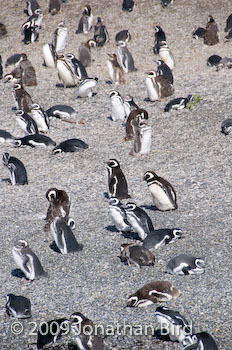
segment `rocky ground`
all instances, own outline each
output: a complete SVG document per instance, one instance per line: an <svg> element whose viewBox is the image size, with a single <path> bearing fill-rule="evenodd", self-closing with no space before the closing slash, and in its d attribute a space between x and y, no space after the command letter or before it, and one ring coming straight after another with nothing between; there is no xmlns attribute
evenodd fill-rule
<svg viewBox="0 0 232 350"><path fill-rule="evenodd" d="M178 311L194 323L197 332L205 330L210 333L217 342L219 350L230 349L231 342L231 138L220 133L221 122L230 116L232 106L231 93L231 71L226 69L218 72L205 64L211 54L231 57L231 43L224 43L224 30L226 19L232 10L230 1L194 1L176 0L170 7L163 9L158 1L136 1L136 7L132 13L121 12L121 1L89 1L94 14L103 18L109 32L110 42L101 49L92 51L93 63L88 70L89 75L98 77L97 95L90 99L76 99L76 88L65 89L56 87L58 81L57 70L43 68L42 45L51 42L53 32L60 21L65 20L68 28L67 53L71 52L77 56L80 43L92 37L92 32L87 36L75 34L81 10L86 3L82 1L67 0L62 13L52 17L48 12L48 1L40 0L40 5L44 12L43 25L38 43L23 45L20 26L26 21L23 1L13 0L0 4L0 21L6 25L9 34L0 41L3 64L11 54L25 52L36 69L38 86L26 89L35 101L45 109L57 104L69 104L78 111L76 122L83 120L83 124L71 124L60 121L53 121L48 135L58 143L66 139L76 137L81 139L89 145L89 149L82 153L52 155L51 149L15 148L7 144L0 144L1 153L7 152L23 161L28 173L29 184L25 186L12 186L5 181L1 181L0 225L2 233L0 263L0 289L1 299L0 343L2 349L18 350L31 348L36 339L33 331L41 322L60 317L69 317L72 312L80 311L96 323L106 327L129 324L136 330L138 326L152 325L156 327L154 316L156 305L140 309L125 308L128 296L146 283L164 279L173 282L183 293L177 300L166 303L170 308ZM110 158L117 158L127 179L132 198L137 204L145 207L156 228L181 227L186 237L171 245L155 251L156 259L155 266L141 268L124 266L118 258L120 244L129 241L112 229L108 213L108 201L104 194L106 190L105 163ZM199 94L203 100L191 110L163 112L164 106L171 98L161 102L153 103L146 102L145 71L156 68L157 57L152 52L154 37L154 25L160 25L165 31L169 46L175 58L174 81L175 97ZM45 194L50 187L64 189L70 195L72 202L71 215L76 221L75 236L85 246L82 252L65 256L52 251L49 246L52 242L52 234L43 232L44 218L48 205ZM131 94L138 105L148 111L150 124L152 128L152 147L149 155L134 157L129 154L133 143L124 141L125 129L123 125L110 119L110 108L109 91L116 88L124 96ZM108 75L106 64L107 53L117 52L113 36L122 29L129 29L133 40L127 45L133 56L138 72L126 74L127 84L122 86L107 85ZM27 286L11 273L16 267L10 251L18 239L25 239L38 256L48 274L47 278L36 280ZM179 209L172 212L159 212L151 209L152 200L148 189L142 178L146 170L153 170L172 183L177 192ZM150 336L140 335L121 335L116 333L104 339L108 349L181 349L180 344L163 343ZM175 276L164 274L169 259L181 253L188 253L204 258L206 262L205 274L198 276ZM32 304L32 318L21 323L24 329L20 335L13 334L14 321L5 314L5 296L8 292L29 297ZM13 109L14 103L10 86L0 81L1 92L0 127L16 136L24 136L16 123ZM219 27L220 43L215 46L205 46L202 41L192 40L191 33L194 26L205 26L209 14L213 15ZM0 168L0 180L10 176L3 164ZM63 348L67 348L68 338L62 338Z"/></svg>

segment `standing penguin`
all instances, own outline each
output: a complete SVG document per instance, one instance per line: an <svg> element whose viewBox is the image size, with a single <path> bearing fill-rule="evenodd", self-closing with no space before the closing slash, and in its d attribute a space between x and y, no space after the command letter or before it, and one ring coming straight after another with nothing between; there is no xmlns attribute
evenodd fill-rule
<svg viewBox="0 0 232 350"><path fill-rule="evenodd" d="M33 102L31 97L27 91L23 88L21 84L18 83L13 86L13 95L15 100L16 106L17 109L21 109L25 111L26 112L30 112L32 108Z"/></svg>
<svg viewBox="0 0 232 350"><path fill-rule="evenodd" d="M2 62L2 58L0 54L0 79L2 79L3 75L3 69Z"/></svg>
<svg viewBox="0 0 232 350"><path fill-rule="evenodd" d="M57 63L57 67L59 79L63 82L65 88L77 86L78 82L87 78L88 78L88 76L85 68L82 63L78 60L77 60L73 54L69 53L70 54L62 55L64 54L58 55Z"/></svg>
<svg viewBox="0 0 232 350"><path fill-rule="evenodd" d="M115 159L109 159L106 164L107 164L107 174L109 199L111 196L116 197L120 200L130 198L130 196L128 193L128 187L127 182L125 176L122 171L119 162Z"/></svg>
<svg viewBox="0 0 232 350"><path fill-rule="evenodd" d="M168 79L171 83L172 85L173 83L173 76L172 71L169 67L163 60L159 59L157 62L157 67L158 65L157 71L157 75L159 76L161 75Z"/></svg>
<svg viewBox="0 0 232 350"><path fill-rule="evenodd" d="M33 134L38 134L39 132L38 127L36 123L32 117L31 119L31 116L22 110L16 110L15 115L16 113L16 120L19 125L26 135Z"/></svg>
<svg viewBox="0 0 232 350"><path fill-rule="evenodd" d="M55 15L62 11L62 1L60 0L49 0L49 13L51 13L51 15Z"/></svg>
<svg viewBox="0 0 232 350"><path fill-rule="evenodd" d="M119 84L125 84L126 82L125 78L124 77L124 73L122 68L119 63L117 59L117 55L115 54L108 54L107 65L109 74L111 81L118 85Z"/></svg>
<svg viewBox="0 0 232 350"><path fill-rule="evenodd" d="M65 49L66 45L66 41L68 30L67 32L67 27L64 21L63 21L59 23L53 35L53 40L52 44L56 53L58 54L63 52Z"/></svg>
<svg viewBox="0 0 232 350"><path fill-rule="evenodd" d="M95 40L91 39L86 42L81 43L81 44L79 48L79 61L84 65L82 66L87 67L91 66L91 48L92 48L96 47L96 43Z"/></svg>
<svg viewBox="0 0 232 350"><path fill-rule="evenodd" d="M97 21L95 26L94 27L94 38L93 38L96 43L97 48L98 47L102 47L106 43L109 41L109 35L107 31L106 26L104 25L102 20L101 17L97 17Z"/></svg>
<svg viewBox="0 0 232 350"><path fill-rule="evenodd" d="M130 113L126 121L126 134L125 141L131 140L133 139L135 134L134 129L134 124L133 126L134 120L140 120L140 121L149 119L148 118L148 113L147 111L143 109L137 108L138 109L133 109Z"/></svg>
<svg viewBox="0 0 232 350"><path fill-rule="evenodd" d="M76 34L82 33L87 34L89 33L92 27L93 17L92 10L91 12L91 7L88 5L86 5L83 10L82 15L79 21L78 27L76 31Z"/></svg>
<svg viewBox="0 0 232 350"><path fill-rule="evenodd" d="M32 16L38 8L39 10L40 8L40 7L37 1L38 0L25 0L26 4L26 9L24 11L28 16Z"/></svg>
<svg viewBox="0 0 232 350"><path fill-rule="evenodd" d="M6 297L6 301L7 301L5 306L6 310L6 313L10 316L20 319L30 318L31 316L31 303L29 299L21 295L7 294Z"/></svg>
<svg viewBox="0 0 232 350"><path fill-rule="evenodd" d="M118 198L114 197L111 197L109 200L109 209L108 213L116 228L119 232L127 232L131 230L131 226L129 224L126 220L126 215L125 210L122 205Z"/></svg>
<svg viewBox="0 0 232 350"><path fill-rule="evenodd" d="M209 45L214 45L218 43L219 42L218 29L217 25L213 17L211 15L208 17L208 21L206 26L206 30L204 38L204 44Z"/></svg>
<svg viewBox="0 0 232 350"><path fill-rule="evenodd" d="M39 132L47 132L49 129L49 119L47 114L39 104L34 103L32 106L31 111L31 115L32 119L36 122Z"/></svg>
<svg viewBox="0 0 232 350"><path fill-rule="evenodd" d="M135 135L133 148L131 152L129 153L132 155L144 154L148 154L150 152L151 144L151 137L152 131L151 127L144 119L140 120L140 118L135 118L132 123L134 130L134 135Z"/></svg>
<svg viewBox="0 0 232 350"><path fill-rule="evenodd" d="M26 44L33 43L38 40L39 36L39 31L41 27L42 24L43 14L41 9L36 9L32 16L30 16L26 22L22 25L22 35L24 35L24 40L23 38L24 44Z"/></svg>
<svg viewBox="0 0 232 350"><path fill-rule="evenodd" d="M161 27L160 26L156 26L154 27L155 31L155 38L153 50L154 54L159 54L160 47L160 43L163 41L166 41L166 37L165 33Z"/></svg>
<svg viewBox="0 0 232 350"><path fill-rule="evenodd" d="M120 120L125 121L126 116L126 112L123 98L122 97L119 92L118 92L114 90L109 93L110 98L111 112L111 117L113 121L115 121Z"/></svg>
<svg viewBox="0 0 232 350"><path fill-rule="evenodd" d="M10 173L10 181L12 185L23 185L28 184L27 173L24 164L18 159L14 157L11 157L9 153L7 153L7 152L3 154L3 165L4 165L9 169Z"/></svg>
<svg viewBox="0 0 232 350"><path fill-rule="evenodd" d="M143 175L143 180L146 181L150 191L152 195L153 201L158 210L165 211L170 210L174 210L178 208L177 201L176 193L173 187L168 181L157 175L152 171L148 171Z"/></svg>
<svg viewBox="0 0 232 350"><path fill-rule="evenodd" d="M174 90L173 86L170 81L170 80L163 76L164 75L157 76L157 73L154 71L149 71L151 72L146 72L146 81L145 81L149 99L152 102L171 96L174 92Z"/></svg>
<svg viewBox="0 0 232 350"><path fill-rule="evenodd" d="M172 70L174 69L175 63L173 55L169 47L168 46L166 41L161 41L160 44L159 55L162 61L163 59L164 63L166 63L168 67Z"/></svg>
<svg viewBox="0 0 232 350"><path fill-rule="evenodd" d="M24 52L23 54L22 52L21 57L19 64L20 69L21 67L22 75L22 81L23 85L28 86L36 86L37 84L35 68L32 65L30 61L31 60L28 60L27 56Z"/></svg>
<svg viewBox="0 0 232 350"><path fill-rule="evenodd" d="M119 32L115 35L115 40L116 46L119 42L124 41L126 43L130 41L131 39L131 35L128 30L123 30Z"/></svg>
<svg viewBox="0 0 232 350"><path fill-rule="evenodd" d="M134 65L134 61L132 56L130 52L126 46L126 43L123 41L117 43L118 48L117 53L118 60L122 68L125 73L132 72L136 71L137 70Z"/></svg>
<svg viewBox="0 0 232 350"><path fill-rule="evenodd" d="M55 49L52 43L48 44L44 44L42 49L43 51L43 55L44 61L43 65L46 67L55 68L56 64L56 60L57 58L56 54Z"/></svg>

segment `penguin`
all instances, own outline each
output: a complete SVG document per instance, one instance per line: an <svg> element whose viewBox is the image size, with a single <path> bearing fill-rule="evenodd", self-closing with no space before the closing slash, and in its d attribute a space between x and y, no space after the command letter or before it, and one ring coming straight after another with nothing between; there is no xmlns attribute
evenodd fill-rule
<svg viewBox="0 0 232 350"><path fill-rule="evenodd" d="M129 266L133 264L137 266L137 267L148 266L154 266L155 261L155 257L154 254L147 249L140 245L129 244L125 243L127 244L122 244L120 249L121 253L120 258L122 262L126 262Z"/></svg>
<svg viewBox="0 0 232 350"><path fill-rule="evenodd" d="M229 32L232 28L232 12L228 17L226 21L226 25L224 29L225 32Z"/></svg>
<svg viewBox="0 0 232 350"><path fill-rule="evenodd" d="M62 1L60 0L49 0L49 10L48 10L51 15L55 15L62 11Z"/></svg>
<svg viewBox="0 0 232 350"><path fill-rule="evenodd" d="M134 130L134 136L135 134L133 148L130 153L132 155L136 155L140 154L142 155L147 154L150 152L151 146L151 142L152 130L150 125L143 118L142 120L135 118L132 123Z"/></svg>
<svg viewBox="0 0 232 350"><path fill-rule="evenodd" d="M44 63L43 64L45 67L54 68L56 67L56 62L57 58L56 54L55 49L52 43L48 44L44 44L42 48L43 54Z"/></svg>
<svg viewBox="0 0 232 350"><path fill-rule="evenodd" d="M66 105L55 105L46 110L46 112L48 116L49 119L53 118L53 117L61 119L64 118L69 118L74 117L74 119L77 115L79 113L70 106Z"/></svg>
<svg viewBox="0 0 232 350"><path fill-rule="evenodd" d="M28 16L32 16L38 8L39 10L40 8L40 7L37 1L38 0L26 0L26 9L24 10L24 14L25 12Z"/></svg>
<svg viewBox="0 0 232 350"><path fill-rule="evenodd" d="M129 117L130 113L132 110L136 110L140 108L139 107L135 102L132 96L131 97L130 95L125 98L124 99L124 106L126 113L127 118Z"/></svg>
<svg viewBox="0 0 232 350"><path fill-rule="evenodd" d="M31 97L29 93L23 88L21 84L18 83L13 85L13 94L15 101L16 105L16 109L20 109L26 111L24 112L29 112L32 110L33 102Z"/></svg>
<svg viewBox="0 0 232 350"><path fill-rule="evenodd" d="M0 57L0 79L4 78L3 77L3 72L2 59L1 54Z"/></svg>
<svg viewBox="0 0 232 350"><path fill-rule="evenodd" d="M143 241L153 230L154 232L154 227L151 219L147 213L140 207L138 207L135 203L131 202L128 202L124 207L126 215L126 218L128 222L136 233L138 233L139 238Z"/></svg>
<svg viewBox="0 0 232 350"><path fill-rule="evenodd" d="M12 85L19 84L23 87L22 76L22 70L20 66L16 66L11 72L4 75L3 80L4 83L10 82Z"/></svg>
<svg viewBox="0 0 232 350"><path fill-rule="evenodd" d="M31 316L31 303L29 299L21 295L7 294L6 297L6 303L5 307L6 309L6 313L10 316L20 319L30 318Z"/></svg>
<svg viewBox="0 0 232 350"><path fill-rule="evenodd" d="M78 348L82 350L104 350L104 340L100 337L98 336L96 331L96 327L92 321L79 312L75 312L71 314L70 318L71 330L73 335L74 335L77 345Z"/></svg>
<svg viewBox="0 0 232 350"><path fill-rule="evenodd" d="M123 30L119 32L115 35L115 42L116 44L123 41L123 42L128 43L131 39L131 35L129 31L130 30Z"/></svg>
<svg viewBox="0 0 232 350"><path fill-rule="evenodd" d="M162 75L163 76L168 79L171 83L173 86L173 81L174 81L172 72L168 65L162 60L160 58L157 62L157 67L158 65L157 71L157 75L160 76Z"/></svg>
<svg viewBox="0 0 232 350"><path fill-rule="evenodd" d="M177 311L172 310L167 307L162 306L158 306L154 314L155 318L160 324L161 327L159 331L160 334L159 339L164 341L167 340L182 342L186 336L192 333L192 327L191 323L188 322L185 317L184 317ZM162 334L164 333L165 335Z"/></svg>
<svg viewBox="0 0 232 350"><path fill-rule="evenodd" d="M66 254L72 252L80 251L83 249L83 245L78 243L70 227L70 226L67 225L63 219L59 217L55 217L50 226L50 230L52 234L56 244L62 254Z"/></svg>
<svg viewBox="0 0 232 350"><path fill-rule="evenodd" d="M128 193L128 187L127 182L125 176L122 171L119 162L115 159L110 159L106 162L107 170L108 190L109 198L112 197L116 197L120 200L130 198L130 196Z"/></svg>
<svg viewBox="0 0 232 350"><path fill-rule="evenodd" d="M97 47L103 47L109 40L109 35L105 25L104 24L101 18L102 17L97 17L97 21L95 26L94 27L94 36L93 38L95 42Z"/></svg>
<svg viewBox="0 0 232 350"><path fill-rule="evenodd" d="M126 46L126 43L123 41L117 43L118 48L117 51L117 55L118 61L122 68L124 72L124 73L133 72L137 71L137 70L134 65L134 61L132 56L130 52Z"/></svg>
<svg viewBox="0 0 232 350"><path fill-rule="evenodd" d="M181 110L185 108L186 108L187 104L193 101L194 100L194 96L193 95L189 95L185 98L181 97L180 98L176 98L168 102L164 109L164 112L168 112L172 110Z"/></svg>
<svg viewBox="0 0 232 350"><path fill-rule="evenodd" d="M171 70L173 70L175 66L175 63L173 55L168 46L166 41L161 41L160 44L159 55L162 61L163 59L164 63L166 63Z"/></svg>
<svg viewBox="0 0 232 350"><path fill-rule="evenodd" d="M124 101L120 93L115 90L111 90L109 94L110 99L111 113L111 117L113 121L115 121L120 120L125 121L126 117L126 113Z"/></svg>
<svg viewBox="0 0 232 350"><path fill-rule="evenodd" d="M69 320L65 318L61 318L57 319L51 320L45 322L41 322L40 327L38 327L37 337L37 341L36 345L38 350L43 349L47 347L46 345L50 345L54 343L59 339L60 339L63 333L67 334L69 330Z"/></svg>
<svg viewBox="0 0 232 350"><path fill-rule="evenodd" d="M39 146L44 147L55 146L56 144L57 143L47 136L43 135L36 133L38 134L35 134L27 135L21 138L15 138L14 143L15 147L29 146L33 148Z"/></svg>
<svg viewBox="0 0 232 350"><path fill-rule="evenodd" d="M158 210L163 211L174 210L178 208L177 202L177 198L176 193L172 185L166 180L161 177L160 177L152 171L148 171L143 175L143 180L146 181L150 191L151 192L154 204Z"/></svg>
<svg viewBox="0 0 232 350"><path fill-rule="evenodd" d="M25 53L21 53L21 58L19 62L19 67L21 68L22 74L21 73L22 84L25 86L36 86L37 84L35 68L32 65L30 61L31 60L28 60L27 56Z"/></svg>
<svg viewBox="0 0 232 350"><path fill-rule="evenodd" d="M171 259L167 265L166 270L167 273L172 274L182 275L199 274L203 274L205 271L205 263L203 259L197 258L193 256L185 254L181 254Z"/></svg>
<svg viewBox="0 0 232 350"><path fill-rule="evenodd" d="M18 159L14 157L10 156L10 154L6 152L3 155L3 165L4 165L9 169L10 173L10 181L12 185L23 185L28 184L27 173L24 164Z"/></svg>
<svg viewBox="0 0 232 350"><path fill-rule="evenodd" d="M220 62L222 58L221 56L217 55L211 55L207 60L207 65L211 67L213 66L217 66Z"/></svg>
<svg viewBox="0 0 232 350"><path fill-rule="evenodd" d="M37 9L34 14L30 17L28 19L22 26L22 34L24 37L23 42L25 43L23 44L28 44L33 43L38 40L39 36L39 32L42 22L43 14L41 10L42 9Z"/></svg>
<svg viewBox="0 0 232 350"><path fill-rule="evenodd" d="M79 152L88 149L88 145L83 141L79 139L73 138L75 139L69 139L62 142L53 149L53 154L58 154L63 152L67 153L68 152Z"/></svg>
<svg viewBox="0 0 232 350"><path fill-rule="evenodd" d="M156 26L154 27L155 31L155 37L153 50L154 54L159 54L160 47L160 43L162 42L166 42L166 35L162 28L160 26Z"/></svg>
<svg viewBox="0 0 232 350"><path fill-rule="evenodd" d="M0 23L0 39L4 38L7 34L7 31L6 26L2 23Z"/></svg>
<svg viewBox="0 0 232 350"><path fill-rule="evenodd" d="M216 71L218 71L224 68L231 69L232 67L232 59L227 57L223 57L225 58L222 58L216 66Z"/></svg>
<svg viewBox="0 0 232 350"><path fill-rule="evenodd" d="M32 106L31 111L31 115L32 119L36 122L39 132L46 133L49 129L49 119L47 114L39 104L34 103Z"/></svg>
<svg viewBox="0 0 232 350"><path fill-rule="evenodd" d="M226 41L231 41L232 39L232 28L227 35L225 37Z"/></svg>
<svg viewBox="0 0 232 350"><path fill-rule="evenodd" d="M183 349L184 350L218 350L217 344L216 343L213 338L209 333L205 332L200 332L200 333L189 335L182 341Z"/></svg>
<svg viewBox="0 0 232 350"><path fill-rule="evenodd" d="M98 78L94 77L96 78L87 78L82 81L81 82L78 87L77 93L77 97L80 98L91 97L96 94L91 90L97 85L98 81Z"/></svg>
<svg viewBox="0 0 232 350"><path fill-rule="evenodd" d="M71 53L70 53L66 55L66 58L69 63L74 71L79 80L80 81L85 79L88 78L88 75L85 68L81 62Z"/></svg>
<svg viewBox="0 0 232 350"><path fill-rule="evenodd" d="M109 76L112 82L114 82L116 85L121 84L125 84L126 82L125 78L124 77L124 72L117 59L117 55L115 54L108 54L107 65Z"/></svg>
<svg viewBox="0 0 232 350"><path fill-rule="evenodd" d="M161 75L157 77L157 73L155 71L145 72L146 76L146 80L145 81L149 100L152 102L157 101L166 97L168 97L174 94L174 88L169 79L168 79Z"/></svg>
<svg viewBox="0 0 232 350"><path fill-rule="evenodd" d="M64 49L65 51L66 43L67 34L68 32L67 27L65 23L65 21L61 21L54 32L53 36L53 40L52 44L54 48L56 54L63 53Z"/></svg>
<svg viewBox="0 0 232 350"><path fill-rule="evenodd" d="M173 243L177 240L182 238L183 237L183 233L181 229L176 228L174 229L161 229L155 230L149 233L143 242L143 246L148 249L152 248L157 249L166 245L166 244Z"/></svg>
<svg viewBox="0 0 232 350"><path fill-rule="evenodd" d="M36 123L31 117L31 116L22 110L16 110L15 115L16 113L16 120L18 124L24 132L26 134L24 135L37 134L39 133L38 127Z"/></svg>
<svg viewBox="0 0 232 350"><path fill-rule="evenodd" d="M110 199L109 197L109 208L108 213L114 225L119 232L127 232L131 231L131 227L129 223L127 222L126 217L125 209L123 208L122 204L119 200L119 199L115 197L111 197Z"/></svg>
<svg viewBox="0 0 232 350"><path fill-rule="evenodd" d="M124 139L125 141L132 140L134 137L134 128L133 124L134 120L140 120L140 121L149 119L148 118L148 112L144 109L142 109L138 108L131 111L127 119L126 120L126 136Z"/></svg>
<svg viewBox="0 0 232 350"><path fill-rule="evenodd" d="M226 135L228 135L232 133L232 119L230 118L231 119L227 119L222 122L221 127L221 132L225 134Z"/></svg>
<svg viewBox="0 0 232 350"><path fill-rule="evenodd" d="M127 306L130 307L143 307L156 303L164 301L169 301L173 299L175 299L181 294L180 290L176 288L173 284L167 281L155 281L149 283L145 285L134 293L135 294L130 295L127 301Z"/></svg>
<svg viewBox="0 0 232 350"><path fill-rule="evenodd" d="M87 67L91 66L92 59L91 58L91 48L97 47L96 46L96 41L92 39L91 39L86 42L82 42L79 48L79 61L84 65L82 66Z"/></svg>
<svg viewBox="0 0 232 350"><path fill-rule="evenodd" d="M123 11L132 12L134 7L134 1L132 0L123 0L122 7L122 9Z"/></svg>
<svg viewBox="0 0 232 350"><path fill-rule="evenodd" d="M82 15L79 21L78 26L78 27L75 33L78 34L82 33L87 34L89 33L92 28L93 16L91 8L89 5L86 5L83 10Z"/></svg>
<svg viewBox="0 0 232 350"><path fill-rule="evenodd" d="M41 277L46 276L46 274L42 266L40 261L37 256L31 249L28 244L25 240L19 240L17 245L14 246L12 250L13 257L16 264L22 271L27 279L32 281Z"/></svg>
<svg viewBox="0 0 232 350"><path fill-rule="evenodd" d="M21 54L17 54L19 53L15 54L14 54L7 58L6 63L5 61L5 66L6 68L13 65L16 66L19 62L21 58Z"/></svg>
<svg viewBox="0 0 232 350"><path fill-rule="evenodd" d="M204 39L206 31L206 29L201 27L197 27L199 28L193 30L192 35L193 38L197 40L202 39Z"/></svg>
<svg viewBox="0 0 232 350"><path fill-rule="evenodd" d="M7 142L9 143L13 143L13 142L15 138L14 136L13 136L8 132L4 130L0 129L0 142L3 143Z"/></svg>
<svg viewBox="0 0 232 350"><path fill-rule="evenodd" d="M87 78L88 78L88 76L84 66L83 65L80 61L76 59L74 55L70 53L71 54L63 55L64 54L58 55L57 62L57 67L59 79L63 82L65 88L68 87L72 87L77 86L78 82Z"/></svg>
<svg viewBox="0 0 232 350"><path fill-rule="evenodd" d="M163 8L165 8L174 2L172 1L174 0L161 0L161 4Z"/></svg>
<svg viewBox="0 0 232 350"><path fill-rule="evenodd" d="M214 45L218 43L219 43L218 28L216 23L213 17L211 16L212 15L208 16L208 21L206 27L206 32L204 38L204 44L207 45Z"/></svg>

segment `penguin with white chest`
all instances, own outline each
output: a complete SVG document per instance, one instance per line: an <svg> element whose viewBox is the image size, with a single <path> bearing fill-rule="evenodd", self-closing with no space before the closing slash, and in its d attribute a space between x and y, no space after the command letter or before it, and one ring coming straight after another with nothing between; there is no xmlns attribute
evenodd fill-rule
<svg viewBox="0 0 232 350"><path fill-rule="evenodd" d="M118 91L114 90L112 90L109 94L110 99L111 113L111 117L113 121L122 120L120 121L125 121L126 117L126 113L124 101L122 97Z"/></svg>
<svg viewBox="0 0 232 350"><path fill-rule="evenodd" d="M56 62L57 58L55 49L52 43L48 43L50 44L44 44L42 48L44 61L43 65L46 67L53 68L57 67L56 66Z"/></svg>
<svg viewBox="0 0 232 350"><path fill-rule="evenodd" d="M55 105L46 110L49 120L52 118L57 118L62 119L74 117L74 118L76 117L78 112L72 107L68 105L62 104L60 105Z"/></svg>
<svg viewBox="0 0 232 350"><path fill-rule="evenodd" d="M0 129L0 142L3 143L7 142L8 143L13 143L15 138L15 137L5 130Z"/></svg>
<svg viewBox="0 0 232 350"><path fill-rule="evenodd" d="M152 195L153 201L157 209L163 211L174 210L178 208L177 202L177 198L176 193L172 185L166 180L161 177L160 177L155 173L152 171L148 171L143 175L143 180L146 181L150 191Z"/></svg>
<svg viewBox="0 0 232 350"><path fill-rule="evenodd" d="M60 54L62 55L58 55L57 64L58 75L59 79L63 82L65 88L77 86L78 82L79 82L89 77L84 66L83 65L73 54L70 53L66 55Z"/></svg>
<svg viewBox="0 0 232 350"><path fill-rule="evenodd" d="M123 30L119 32L115 35L115 41L116 45L120 42L125 41L123 42L128 43L131 39L131 35L129 31L130 30Z"/></svg>
<svg viewBox="0 0 232 350"><path fill-rule="evenodd" d="M33 148L36 147L44 147L55 146L56 144L56 142L54 141L49 137L45 135L40 134L36 133L38 134L33 134L25 136L21 138L15 138L14 143L15 147L29 146Z"/></svg>
<svg viewBox="0 0 232 350"><path fill-rule="evenodd" d="M130 198L130 196L128 193L128 187L125 175L123 173L119 163L116 159L109 159L106 164L107 166L107 174L108 190L109 198L112 197L116 197L120 200Z"/></svg>
<svg viewBox="0 0 232 350"><path fill-rule="evenodd" d="M29 299L21 295L7 294L6 297L6 302L5 309L6 307L6 312L9 316L14 317L19 319L23 319L30 318L31 316L31 303Z"/></svg>
<svg viewBox="0 0 232 350"><path fill-rule="evenodd" d="M32 117L31 119L31 116L22 110L18 110L15 112L16 116L16 120L18 124L21 128L24 131L25 135L34 134L38 134L39 132L38 127L36 123Z"/></svg>
<svg viewBox="0 0 232 350"><path fill-rule="evenodd" d="M166 270L167 273L181 275L204 274L205 270L205 263L203 259L197 258L191 255L183 254L181 254L176 257L171 259L167 265Z"/></svg>
<svg viewBox="0 0 232 350"><path fill-rule="evenodd" d="M74 153L72 152L80 152L85 150L88 149L88 145L83 141L79 139L73 138L75 139L69 139L62 142L53 149L53 154L58 154L63 152L67 153L68 152Z"/></svg>
<svg viewBox="0 0 232 350"><path fill-rule="evenodd" d="M123 208L122 204L119 200L119 199L115 197L111 197L110 199L109 197L109 208L108 213L114 225L119 232L127 232L131 231L131 227L129 223L127 222L126 217L125 209Z"/></svg>
<svg viewBox="0 0 232 350"><path fill-rule="evenodd" d="M151 127L147 122L147 121L143 119L141 121L138 117L138 119L134 119L132 123L133 125L135 138L134 136L134 143L132 151L129 153L132 155L137 155L141 154L142 155L147 154L150 152L151 146L151 141L152 131Z"/></svg>
<svg viewBox="0 0 232 350"><path fill-rule="evenodd" d="M9 169L10 173L10 181L12 185L23 185L28 184L27 173L24 164L18 159L14 157L10 156L10 154L6 152L6 153L3 154L3 165L4 165Z"/></svg>
<svg viewBox="0 0 232 350"><path fill-rule="evenodd" d="M168 46L166 41L161 41L160 44L159 55L161 59L162 60L168 65L171 70L173 70L175 66L175 63L173 55L169 47Z"/></svg>
<svg viewBox="0 0 232 350"><path fill-rule="evenodd" d="M228 135L232 133L232 118L230 118L225 120L224 120L221 125L221 132L225 134L226 135Z"/></svg>
<svg viewBox="0 0 232 350"><path fill-rule="evenodd" d="M98 78L96 77L94 78L87 78L82 81L81 82L78 87L77 93L77 97L80 98L84 98L89 97L89 98L97 94L93 92L93 88L96 87L96 86L98 82Z"/></svg>
<svg viewBox="0 0 232 350"><path fill-rule="evenodd" d="M160 74L159 77L155 71L149 71L151 72L146 72L146 78L145 82L148 95L148 99L152 102L157 101L170 96L174 94L174 88L169 79Z"/></svg>
<svg viewBox="0 0 232 350"><path fill-rule="evenodd" d="M205 332L201 332L195 334L189 335L182 341L183 349L184 350L218 350L217 344L216 343L213 338L209 333Z"/></svg>
<svg viewBox="0 0 232 350"><path fill-rule="evenodd" d="M172 229L160 229L152 231L144 240L142 245L148 249L152 248L156 249L160 248L168 244L174 243L177 240L182 238L183 237L183 233L181 229L176 228Z"/></svg>
<svg viewBox="0 0 232 350"><path fill-rule="evenodd" d="M187 107L188 103L192 102L194 100L194 96L192 95L188 95L187 97L183 98L184 97L176 98L168 102L164 109L164 112L168 112L172 110L181 110Z"/></svg>
<svg viewBox="0 0 232 350"><path fill-rule="evenodd" d="M67 27L64 21L61 21L54 32L53 36L53 40L52 44L56 53L61 53L65 50L66 44L66 40L68 32Z"/></svg>
<svg viewBox="0 0 232 350"><path fill-rule="evenodd" d="M28 16L32 16L38 8L39 10L40 8L40 7L37 1L38 0L26 0L26 7L24 11Z"/></svg>
<svg viewBox="0 0 232 350"><path fill-rule="evenodd" d="M39 132L41 132L46 133L49 129L50 125L48 116L47 114L40 105L35 103L35 104L32 105L31 111L31 115L32 119L36 122Z"/></svg>
<svg viewBox="0 0 232 350"><path fill-rule="evenodd" d="M118 48L117 50L117 54L118 60L122 68L125 73L132 72L136 71L137 70L134 65L134 60L131 53L130 52L127 47L125 41L122 41L117 43Z"/></svg>

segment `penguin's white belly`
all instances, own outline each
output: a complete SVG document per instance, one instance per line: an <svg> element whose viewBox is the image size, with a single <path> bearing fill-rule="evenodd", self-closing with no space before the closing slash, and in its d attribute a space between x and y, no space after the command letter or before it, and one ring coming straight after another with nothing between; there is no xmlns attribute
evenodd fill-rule
<svg viewBox="0 0 232 350"><path fill-rule="evenodd" d="M54 58L52 54L50 49L49 44L44 44L43 47L43 56L45 64L48 67L53 68L55 67L55 63Z"/></svg>
<svg viewBox="0 0 232 350"><path fill-rule="evenodd" d="M174 206L167 195L161 187L157 184L153 184L149 186L151 193L152 193L153 201L155 205L159 210L164 211L176 209L175 208Z"/></svg>
<svg viewBox="0 0 232 350"><path fill-rule="evenodd" d="M157 87L154 87L152 80L149 78L147 78L146 81L146 85L149 98L152 102L155 101L159 100L158 89Z"/></svg>
<svg viewBox="0 0 232 350"><path fill-rule="evenodd" d="M124 107L122 103L116 99L111 99L111 116L113 121L120 120L125 120L126 115Z"/></svg>
<svg viewBox="0 0 232 350"><path fill-rule="evenodd" d="M114 69L112 63L108 60L107 59L107 64L109 76L112 81L114 81Z"/></svg>
<svg viewBox="0 0 232 350"><path fill-rule="evenodd" d="M65 48L66 44L67 31L62 31L58 36L57 40L56 45L55 51L58 52L63 52Z"/></svg>
<svg viewBox="0 0 232 350"><path fill-rule="evenodd" d="M141 134L141 148L139 152L141 154L146 154L150 152L151 144L151 128L149 125Z"/></svg>
<svg viewBox="0 0 232 350"><path fill-rule="evenodd" d="M125 223L123 218L121 214L118 210L113 208L109 208L109 215L115 226L118 231L128 231L130 230L130 226L129 226Z"/></svg>
<svg viewBox="0 0 232 350"><path fill-rule="evenodd" d="M67 87L72 87L77 85L77 81L76 81L74 76L69 70L63 63L58 61L57 63L57 67L60 79L62 80L66 88Z"/></svg>
<svg viewBox="0 0 232 350"><path fill-rule="evenodd" d="M33 109L31 112L31 116L36 123L38 127L38 130L43 132L47 132L48 131L48 127L43 116L39 115L41 114L36 112L33 112Z"/></svg>
<svg viewBox="0 0 232 350"><path fill-rule="evenodd" d="M133 216L134 215L130 215L130 213L127 213L127 219L129 223L130 223L134 230L134 231L138 233L139 237L143 240L146 238L147 234L145 234L145 232L143 228L139 225L137 221Z"/></svg>
<svg viewBox="0 0 232 350"><path fill-rule="evenodd" d="M171 70L173 70L174 66L174 60L172 55L169 51L165 50L163 50L161 49L159 53L161 59L168 65Z"/></svg>

